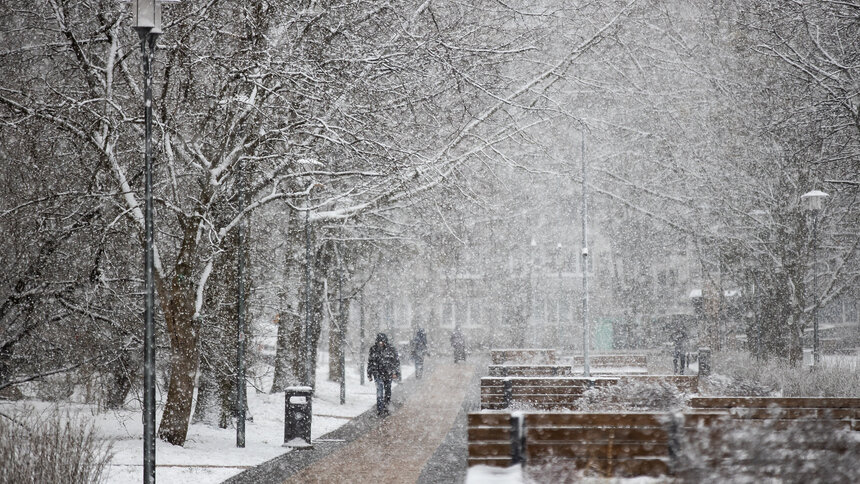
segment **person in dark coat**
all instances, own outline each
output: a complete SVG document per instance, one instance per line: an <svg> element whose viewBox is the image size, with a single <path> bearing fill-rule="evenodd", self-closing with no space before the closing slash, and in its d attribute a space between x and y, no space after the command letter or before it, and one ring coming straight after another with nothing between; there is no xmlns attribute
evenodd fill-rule
<svg viewBox="0 0 860 484"><path fill-rule="evenodd" d="M672 336L673 344L673 362L674 374L684 375L686 364L686 353L687 335L684 327L679 323L674 329Z"/></svg>
<svg viewBox="0 0 860 484"><path fill-rule="evenodd" d="M395 347L389 343L388 339L385 333L378 333L375 344L370 348L367 370L368 380L376 382L377 396L377 412L379 416L384 416L388 414L388 408L391 398L391 387L392 379L400 379L400 363L399 356Z"/></svg>
<svg viewBox="0 0 860 484"><path fill-rule="evenodd" d="M459 361L466 361L466 357L465 342L463 335L459 328L455 328L455 329L451 336L451 343L454 355L454 362L456 363Z"/></svg>
<svg viewBox="0 0 860 484"><path fill-rule="evenodd" d="M416 379L420 379L423 375L424 358L427 353L427 340L425 332L423 329L419 329L412 341L411 347L412 357L415 364L415 375Z"/></svg>

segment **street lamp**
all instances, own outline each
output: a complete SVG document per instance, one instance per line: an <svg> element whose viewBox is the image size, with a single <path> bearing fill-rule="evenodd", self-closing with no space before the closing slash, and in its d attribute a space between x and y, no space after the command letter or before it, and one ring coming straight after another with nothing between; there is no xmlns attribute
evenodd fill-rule
<svg viewBox="0 0 860 484"><path fill-rule="evenodd" d="M236 381L237 401L236 406L237 410L236 445L239 449L245 447L246 392L245 371L244 363L245 357L245 303L244 299L245 293L244 285L245 229L245 217L244 213L245 208L244 171L244 158L238 160L237 174L239 206L239 219L237 238L238 252L237 275L238 294L237 301L237 368Z"/></svg>
<svg viewBox="0 0 860 484"><path fill-rule="evenodd" d="M343 276L344 266L336 244L334 246L337 259L338 271L338 319L339 345L340 385L340 404L343 405L346 403L346 385L345 358L347 330L346 323L346 314L344 305L343 290Z"/></svg>
<svg viewBox="0 0 860 484"><path fill-rule="evenodd" d="M530 241L530 252L531 262L529 268L529 329L532 335L530 339L532 345L537 345L537 333L536 328L537 324L536 315L536 288L534 270L536 263L536 256L537 244L536 240L533 236Z"/></svg>
<svg viewBox="0 0 860 484"><path fill-rule="evenodd" d="M563 247L561 242L558 242L556 247L558 270L558 291L556 303L556 327L553 333L556 335L560 334L562 326L561 321L561 312L560 308L563 292L562 272L564 263L563 260Z"/></svg>
<svg viewBox="0 0 860 484"><path fill-rule="evenodd" d="M306 268L305 275L306 279L305 294L305 320L303 328L304 362L304 374L305 385L311 387L315 387L313 368L315 361L313 357L313 345L311 331L311 284L312 270L311 251L312 237L310 221L311 201L312 189L324 187L318 183L312 183L307 190L307 197L305 211L305 235L306 249L305 264Z"/></svg>
<svg viewBox="0 0 860 484"><path fill-rule="evenodd" d="M582 164L582 221L582 251L581 249L582 259L583 317L583 368L585 377L590 377L590 362L589 357L590 335L588 305L588 255L587 232L587 165L585 155L585 132L583 129L582 134L581 148Z"/></svg>
<svg viewBox="0 0 860 484"><path fill-rule="evenodd" d="M155 336L153 315L154 311L154 272L152 177L152 138L151 133L152 117L151 62L157 37L161 32L161 4L156 0L132 0L134 27L140 38L144 79L145 167L144 217L145 233L145 274L144 315L145 330L144 341L144 447L143 451L145 484L155 484Z"/></svg>
<svg viewBox="0 0 860 484"><path fill-rule="evenodd" d="M822 207L824 199L829 195L819 190L814 190L801 195L801 201L806 209L812 213L813 221L812 220L813 232L812 242L813 258L813 282L814 306L812 311L813 327L813 367L818 367L820 358L819 331L819 327L817 318L818 302L816 269L817 255L817 217Z"/></svg>

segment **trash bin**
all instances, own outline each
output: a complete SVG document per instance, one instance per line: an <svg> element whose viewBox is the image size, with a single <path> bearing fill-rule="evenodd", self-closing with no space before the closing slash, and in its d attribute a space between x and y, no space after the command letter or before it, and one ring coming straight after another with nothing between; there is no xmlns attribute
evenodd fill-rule
<svg viewBox="0 0 860 484"><path fill-rule="evenodd" d="M313 391L312 387L302 386L288 387L285 391L285 419L284 442L284 447L308 448L312 447L311 440L312 406L312 397Z"/></svg>

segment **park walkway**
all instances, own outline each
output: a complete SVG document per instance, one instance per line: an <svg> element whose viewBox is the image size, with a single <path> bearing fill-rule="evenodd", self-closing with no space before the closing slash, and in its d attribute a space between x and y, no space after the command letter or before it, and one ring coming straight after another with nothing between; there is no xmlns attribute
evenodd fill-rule
<svg viewBox="0 0 860 484"><path fill-rule="evenodd" d="M477 390L478 365L474 363L456 364L435 360L421 380L409 379L394 388L393 396L394 412L383 420L375 416L375 409L371 409L342 427L314 441L314 449L292 451L225 481L225 484L335 483L415 483L424 484L461 481L465 475L466 461L466 412L475 410L478 400Z"/></svg>
<svg viewBox="0 0 860 484"><path fill-rule="evenodd" d="M373 429L347 446L314 463L289 479L286 483L330 483L341 482L364 483L416 483L425 465L446 437L461 407L476 368L472 364L439 364L419 385L402 406Z"/></svg>

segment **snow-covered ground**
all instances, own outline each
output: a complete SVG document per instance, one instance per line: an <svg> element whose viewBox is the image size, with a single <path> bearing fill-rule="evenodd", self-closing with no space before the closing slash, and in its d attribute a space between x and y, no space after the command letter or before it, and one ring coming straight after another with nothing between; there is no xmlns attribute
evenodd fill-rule
<svg viewBox="0 0 860 484"><path fill-rule="evenodd" d="M469 468L466 477L465 484L538 484L533 480L528 478L521 465L512 466L507 468L494 467L483 465L478 465ZM576 482L584 484L658 484L666 481L665 479L645 476L626 478L610 478L577 476Z"/></svg>
<svg viewBox="0 0 860 484"><path fill-rule="evenodd" d="M284 393L272 394L259 392L248 385L248 415L254 419L246 423L246 444L244 448L236 448L236 428L221 429L205 424L195 424L190 426L186 443L183 447L175 446L156 439L156 476L159 483L188 483L201 484L218 483L249 468L290 451L283 446L284 430ZM142 414L139 409L103 412L98 412L94 406L81 404L62 404L59 411L83 415L93 419L101 435L113 441L114 456L107 471L105 482L112 484L137 484L143 481L143 465ZM328 355L320 353L317 375L317 383L313 406L312 438L317 438L343 425L375 404L375 385L370 382L360 385L357 364L347 364L346 404L339 404L339 384L328 380ZM3 402L2 406L31 407L41 412L55 408L53 403L25 400L16 402ZM405 360L402 369L404 378L410 377L414 369ZM271 381L262 381L261 389L267 389ZM156 412L159 422L161 408Z"/></svg>

